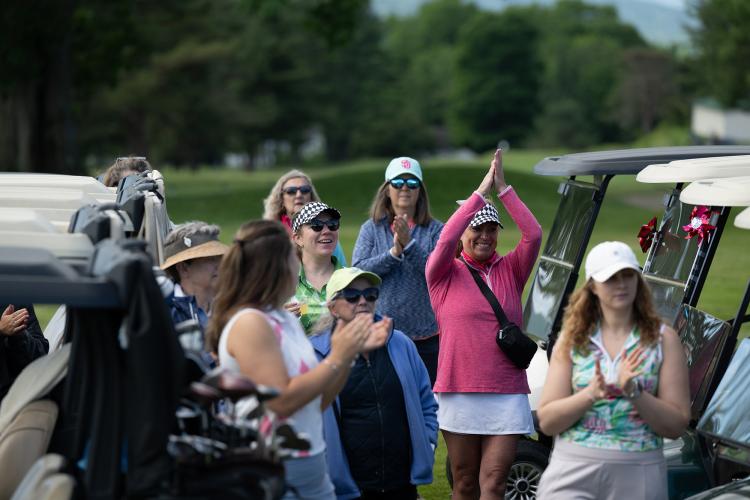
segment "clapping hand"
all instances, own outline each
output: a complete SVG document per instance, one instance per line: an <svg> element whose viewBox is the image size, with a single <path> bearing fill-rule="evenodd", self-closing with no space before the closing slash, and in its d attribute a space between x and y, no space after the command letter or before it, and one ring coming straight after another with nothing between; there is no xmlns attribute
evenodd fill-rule
<svg viewBox="0 0 750 500"><path fill-rule="evenodd" d="M333 358L346 362L352 360L358 354L363 351L369 336L371 327L373 324L373 314L357 314L354 319L344 326L339 323L336 327L331 336L331 354Z"/></svg>
<svg viewBox="0 0 750 500"><path fill-rule="evenodd" d="M407 215L403 213L403 215L395 217L393 223L394 232L397 237L402 249L406 247L411 241L411 237L410 230L408 224Z"/></svg>
<svg viewBox="0 0 750 500"><path fill-rule="evenodd" d="M623 359L620 365L618 376L618 385L621 390L626 393L630 392L631 384L634 379L642 374L642 370L639 369L645 358L643 346L639 346Z"/></svg>
<svg viewBox="0 0 750 500"><path fill-rule="evenodd" d="M383 346L387 340L392 328L392 318L385 317L379 321L371 324L369 335L363 347L363 352L368 352Z"/></svg>
<svg viewBox="0 0 750 500"><path fill-rule="evenodd" d="M607 394L607 389L605 380L601 370L600 360L596 358L595 365L595 373L586 389L592 402L595 402L605 398Z"/></svg>
<svg viewBox="0 0 750 500"><path fill-rule="evenodd" d="M28 311L24 308L16 311L14 305L8 305L0 317L0 335L13 336L23 331L26 327L28 321L29 315Z"/></svg>
<svg viewBox="0 0 750 500"><path fill-rule="evenodd" d="M495 152L493 159L491 163L491 168L494 168L494 178L493 176L494 186L495 190L499 193L503 191L507 186L504 177L503 159L502 154L502 149L498 148Z"/></svg>

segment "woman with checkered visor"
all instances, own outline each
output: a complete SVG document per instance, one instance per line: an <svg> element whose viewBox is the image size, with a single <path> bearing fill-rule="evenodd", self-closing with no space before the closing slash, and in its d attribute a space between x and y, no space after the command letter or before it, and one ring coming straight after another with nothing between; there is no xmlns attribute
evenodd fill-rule
<svg viewBox="0 0 750 500"><path fill-rule="evenodd" d="M295 215L292 225L292 239L297 249L297 253L301 263L296 291L292 300L284 307L298 316L307 335L313 334L318 321L328 313L326 302L326 286L333 272L344 267L334 254L338 241L341 214L334 208L319 202L311 202L303 206Z"/></svg>
<svg viewBox="0 0 750 500"><path fill-rule="evenodd" d="M522 324L521 296L540 249L542 230L534 216L505 181L502 162L502 151L498 149L487 173L478 188L457 210L445 224L435 249L427 261L426 276L431 301L441 334L437 379L434 388L439 405L438 422L446 443L454 481L453 498L503 498L506 479L520 435L533 433L533 424L527 395L529 391L525 370L516 367L496 345L495 336L499 329L498 320L490 304L474 280L470 267L478 273L494 294L511 323ZM496 251L499 231L503 226L496 208L485 199L493 188L502 204L521 232L521 239L509 253L500 256Z"/></svg>

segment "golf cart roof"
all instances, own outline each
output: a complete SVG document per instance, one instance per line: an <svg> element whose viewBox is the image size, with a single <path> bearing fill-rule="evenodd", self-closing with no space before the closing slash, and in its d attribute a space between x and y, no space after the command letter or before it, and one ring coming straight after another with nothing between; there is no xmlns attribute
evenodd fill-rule
<svg viewBox="0 0 750 500"><path fill-rule="evenodd" d="M115 190L107 187L93 177L59 174L37 173L11 173L5 172L0 174L0 186L37 187L52 187L73 189L92 194L98 194L115 193Z"/></svg>
<svg viewBox="0 0 750 500"><path fill-rule="evenodd" d="M644 148L568 154L563 156L548 157L537 163L534 167L534 172L541 175L558 176L636 174L649 165L687 159L713 157L750 155L750 146L683 146L675 147Z"/></svg>
<svg viewBox="0 0 750 500"><path fill-rule="evenodd" d="M709 179L697 181L692 183L682 190L680 197L680 201L694 205L733 206L750 206L750 176L718 179Z"/></svg>
<svg viewBox="0 0 750 500"><path fill-rule="evenodd" d="M691 182L706 179L745 176L750 175L750 155L738 156L699 158L684 160L676 160L666 164L656 164L650 165L637 174L637 181L645 183L662 183Z"/></svg>
<svg viewBox="0 0 750 500"><path fill-rule="evenodd" d="M66 232L64 228L60 229L56 224L34 210L26 208L4 208L0 213L0 232L7 231L27 231L49 233L55 233Z"/></svg>
<svg viewBox="0 0 750 500"><path fill-rule="evenodd" d="M737 215L734 221L734 225L740 228L746 229L750 229L750 207L741 212Z"/></svg>
<svg viewBox="0 0 750 500"><path fill-rule="evenodd" d="M16 187L0 185L0 207L51 208L77 209L82 206L86 205L113 202L115 198L110 193L95 195L72 189L65 189L49 187L40 188L17 186Z"/></svg>

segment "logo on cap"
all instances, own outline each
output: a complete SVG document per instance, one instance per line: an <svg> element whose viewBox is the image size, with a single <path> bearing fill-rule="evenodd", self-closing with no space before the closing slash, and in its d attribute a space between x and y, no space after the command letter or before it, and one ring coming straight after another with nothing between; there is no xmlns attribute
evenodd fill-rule
<svg viewBox="0 0 750 500"><path fill-rule="evenodd" d="M401 162L402 167L406 169L410 169L411 167L411 165L409 161L405 159L404 158Z"/></svg>
<svg viewBox="0 0 750 500"><path fill-rule="evenodd" d="M186 247L190 247L192 246L192 242L190 238L186 237L184 237L183 241Z"/></svg>

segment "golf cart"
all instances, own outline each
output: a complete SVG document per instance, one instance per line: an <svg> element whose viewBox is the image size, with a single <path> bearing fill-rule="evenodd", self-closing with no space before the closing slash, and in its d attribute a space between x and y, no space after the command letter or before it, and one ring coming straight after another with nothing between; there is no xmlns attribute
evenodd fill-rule
<svg viewBox="0 0 750 500"><path fill-rule="evenodd" d="M747 390L747 381L750 374L750 339L744 338L734 350L740 326L750 320L747 310L750 303L750 281L748 281L736 314L729 322L732 334L729 338L726 353L732 357L696 428L698 437L706 443L707 456L705 460L713 488L691 497L695 500L702 500L712 498L733 499L748 498L750 494L750 427L747 414L750 409L750 394ZM686 203L713 206L750 206L750 177L737 177L695 181L682 191L681 200ZM750 230L750 207L735 217L735 226ZM744 159L746 166L750 169L750 156Z"/></svg>
<svg viewBox="0 0 750 500"><path fill-rule="evenodd" d="M689 146L684 147L635 149L572 154L559 157L545 158L534 167L534 172L540 175L568 177L558 188L561 199L524 307L524 324L526 333L538 339L547 352L539 352L527 373L531 390L530 401L534 416L546 375L546 359L538 360L539 356L549 356L560 330L563 313L569 297L579 281L579 272L610 183L617 175L635 175L649 165L685 159L745 155L750 154L750 146ZM672 225L671 233L682 237L674 248L662 249L656 241L644 243L648 253L643 274L653 289L659 312L671 320L677 317L681 304L696 306L721 233L718 228L708 246L699 255L697 240L684 240L685 234L681 227L683 207L679 205L679 194L682 184L678 184L665 197L665 207L662 222L667 221ZM546 466L553 439L537 431L536 439L525 437L519 442L518 451L509 475L505 493L508 498L534 498L539 479ZM627 240L634 236L625 235L619 238Z"/></svg>
<svg viewBox="0 0 750 500"><path fill-rule="evenodd" d="M5 467L0 479L0 498L92 498L147 497L174 498L279 498L284 489L282 458L292 450L305 450L310 444L287 423L275 422L270 431L260 431L260 420L265 417L262 402L278 394L275 390L256 385L244 377L219 370L207 373L190 365L198 356L186 356L154 275L155 258L161 254L161 239L139 239L166 233L163 193L152 179L127 178L120 184L115 204L109 201L76 207L65 233L35 210L48 208L58 200L35 199L22 209L11 204L23 197L0 197L0 205L34 225L18 227L11 218L0 226L0 299L10 303L64 304L63 345L25 367L0 405L0 462ZM256 399L256 406L247 416L217 409L230 408L247 395ZM15 186L29 198L55 190L46 186ZM69 199L85 199L78 187L61 189ZM65 249L83 241L88 242L73 259ZM51 249L45 248L51 234L59 244ZM12 241L5 236L22 229L22 236ZM65 181L48 176L47 182Z"/></svg>

